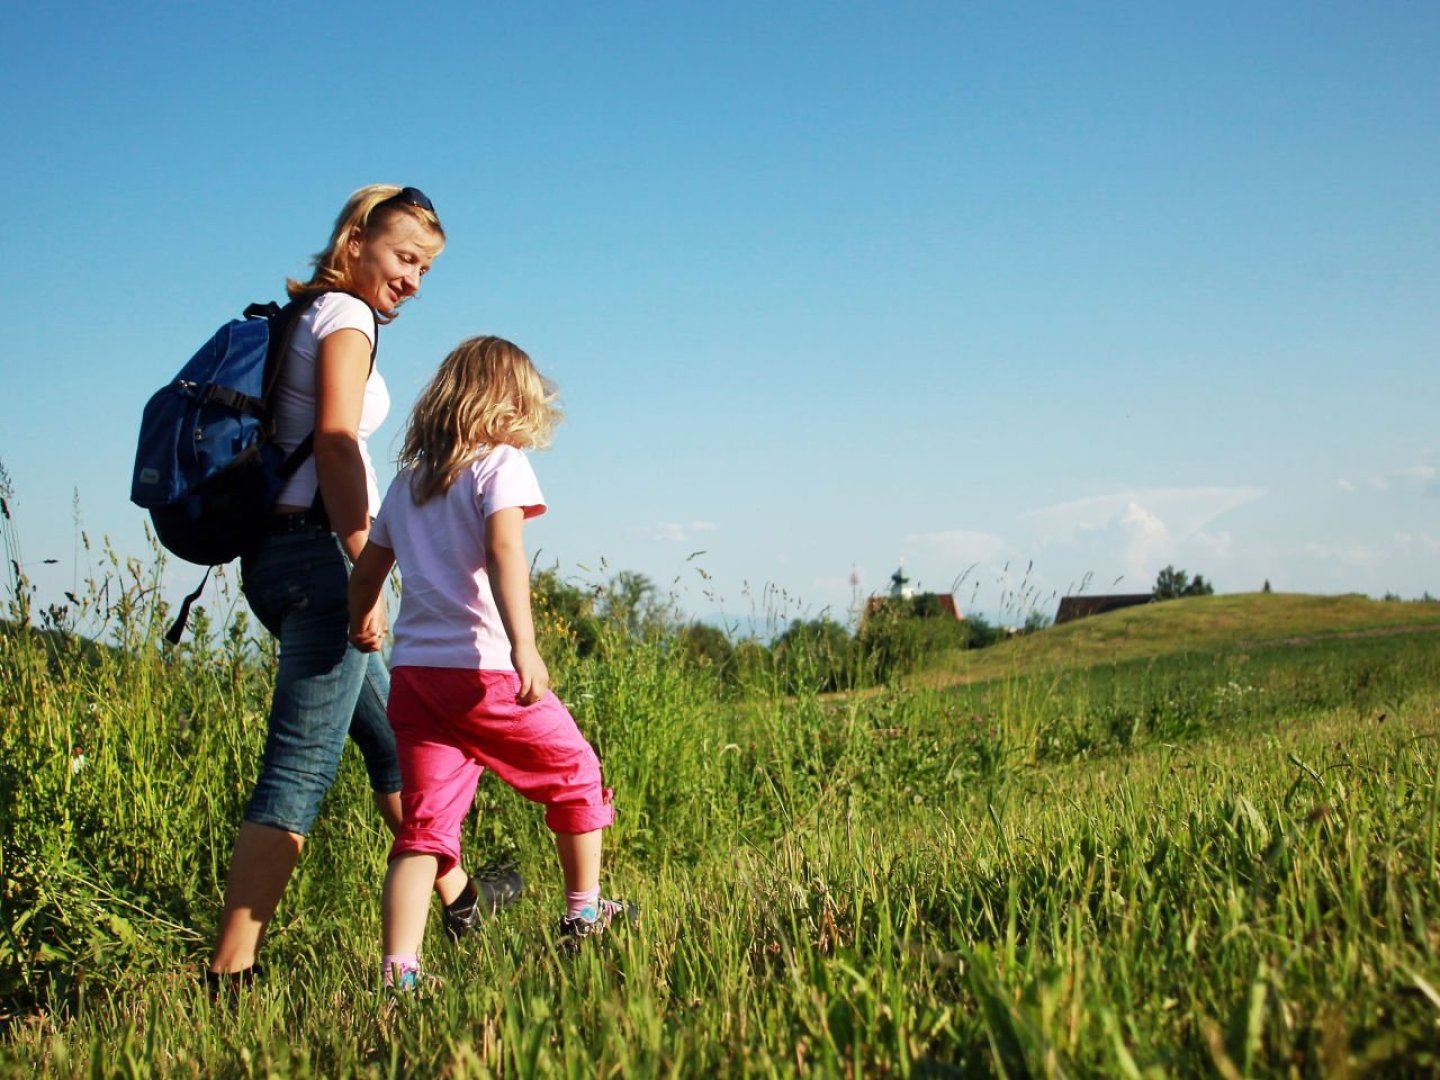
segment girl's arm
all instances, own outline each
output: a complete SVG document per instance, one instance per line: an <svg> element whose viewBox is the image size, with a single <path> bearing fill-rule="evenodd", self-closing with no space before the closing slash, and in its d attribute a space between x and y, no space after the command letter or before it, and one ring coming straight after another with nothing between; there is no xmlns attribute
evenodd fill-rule
<svg viewBox="0 0 1440 1080"><path fill-rule="evenodd" d="M394 551L371 542L364 547L354 565L349 581L350 641L362 652L374 652L380 649L388 631L383 603L378 603L387 576L394 563Z"/></svg>
<svg viewBox="0 0 1440 1080"><path fill-rule="evenodd" d="M511 644L511 657L520 680L519 703L526 706L538 700L549 690L548 670L536 646L530 599L529 565L523 545L524 510L518 506L493 512L485 519L487 573L503 626Z"/></svg>
<svg viewBox="0 0 1440 1080"><path fill-rule="evenodd" d="M366 384L370 371L370 341L361 331L348 328L332 332L321 341L316 366L316 413L313 451L319 487L331 526L352 562L358 559L368 537L369 515L365 466L360 450L358 432Z"/></svg>

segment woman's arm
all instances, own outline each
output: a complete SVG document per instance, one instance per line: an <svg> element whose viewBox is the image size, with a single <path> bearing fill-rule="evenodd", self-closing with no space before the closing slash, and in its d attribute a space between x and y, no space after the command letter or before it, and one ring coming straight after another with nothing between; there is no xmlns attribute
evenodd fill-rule
<svg viewBox="0 0 1440 1080"><path fill-rule="evenodd" d="M524 510L517 506L490 513L485 520L487 573L503 626L511 644L511 657L521 684L517 700L522 706L539 700L549 689L548 670L536 646L530 599L529 565L523 545Z"/></svg>
<svg viewBox="0 0 1440 1080"><path fill-rule="evenodd" d="M358 430L371 363L371 341L359 330L347 328L335 331L321 340L316 367L316 413L313 451L321 496L332 528L353 563L358 558L368 538L369 512L365 467L359 444Z"/></svg>
<svg viewBox="0 0 1440 1080"><path fill-rule="evenodd" d="M394 551L370 541L355 561L349 581L350 640L361 652L376 652L382 646L388 631L385 618L385 606L379 602L386 577L394 563Z"/></svg>

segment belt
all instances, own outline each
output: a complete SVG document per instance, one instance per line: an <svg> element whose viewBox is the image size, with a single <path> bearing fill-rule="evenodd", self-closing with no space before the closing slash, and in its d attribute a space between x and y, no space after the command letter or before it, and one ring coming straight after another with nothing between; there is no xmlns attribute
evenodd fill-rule
<svg viewBox="0 0 1440 1080"><path fill-rule="evenodd" d="M271 515L268 523L267 532L271 535L282 535L316 531L330 531L328 517L323 510L313 508L305 511Z"/></svg>

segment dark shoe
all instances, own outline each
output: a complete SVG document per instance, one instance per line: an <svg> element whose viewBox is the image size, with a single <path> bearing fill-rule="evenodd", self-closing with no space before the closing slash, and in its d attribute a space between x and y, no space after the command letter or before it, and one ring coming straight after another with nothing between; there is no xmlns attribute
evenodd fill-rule
<svg viewBox="0 0 1440 1080"><path fill-rule="evenodd" d="M450 904L442 906L442 920L445 931L453 941L475 930L483 919L492 917L519 898L523 892L523 880L517 869L510 866L486 866L473 875L462 894Z"/></svg>
<svg viewBox="0 0 1440 1080"><path fill-rule="evenodd" d="M211 1002L217 1002L231 1000L254 985L264 972L258 961L250 967L234 972L214 972L207 969L203 973L203 981Z"/></svg>
<svg viewBox="0 0 1440 1080"><path fill-rule="evenodd" d="M614 922L637 928L640 922L639 908L629 901L613 899L600 899L595 908L588 909L577 916L568 916L561 919L559 925L560 945L565 948L572 949L578 948L584 939L601 936Z"/></svg>

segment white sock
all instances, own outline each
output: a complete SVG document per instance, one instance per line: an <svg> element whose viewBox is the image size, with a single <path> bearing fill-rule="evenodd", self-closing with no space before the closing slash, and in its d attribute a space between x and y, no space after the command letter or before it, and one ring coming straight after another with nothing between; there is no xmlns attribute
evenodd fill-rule
<svg viewBox="0 0 1440 1080"><path fill-rule="evenodd" d="M567 908L567 918L573 918L579 916L594 918L598 911L598 905L600 890L598 886L593 889L582 891L566 891L565 896Z"/></svg>

